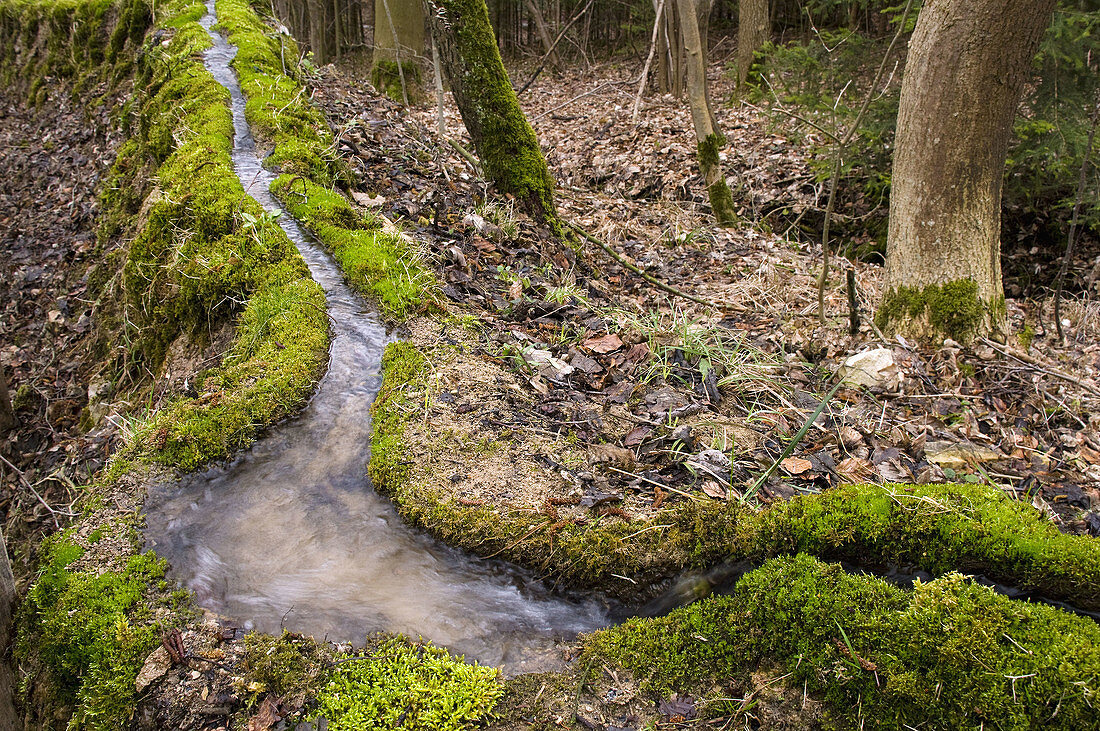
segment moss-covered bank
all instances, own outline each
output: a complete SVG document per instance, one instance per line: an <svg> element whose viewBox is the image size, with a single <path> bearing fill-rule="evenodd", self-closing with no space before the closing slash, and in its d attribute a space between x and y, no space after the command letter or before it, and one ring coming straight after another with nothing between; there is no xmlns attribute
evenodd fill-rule
<svg viewBox="0 0 1100 731"><path fill-rule="evenodd" d="M361 211L352 206L338 187L348 182L346 170L335 154L332 134L320 112L308 103L308 95L300 80L285 74L278 40L245 0L219 0L217 6L219 25L227 31L229 40L240 49L233 63L246 101L246 117L258 141L272 148L265 165L284 174L272 185L272 192L336 259L351 287L378 304L386 316L401 321L413 313L437 310L437 286L418 249L375 214Z"/></svg>
<svg viewBox="0 0 1100 731"><path fill-rule="evenodd" d="M391 496L404 517L450 543L529 566L573 586L597 587L628 595L685 571L704 570L720 562L762 559L801 551L831 558L908 564L938 574L954 570L984 574L999 581L1092 609L1100 609L1100 540L1062 534L1033 507L1013 501L998 489L975 485L847 485L819 494L802 496L761 511L730 501L682 502L663 511L647 523L596 520L581 524L538 514L511 512L485 505L469 505L453 500L446 484L427 478L413 479L411 466L405 462L405 424L424 397L430 359L407 342L389 345L383 359L384 385L374 404L370 474L376 488ZM628 585L614 574L638 582Z"/></svg>
<svg viewBox="0 0 1100 731"><path fill-rule="evenodd" d="M1100 727L1094 708L1100 689L1100 628L1094 623L1045 606L1012 601L953 573L905 591L877 578L849 574L805 554L773 560L741 579L732 596L715 597L652 620L636 620L595 634L586 641L585 654L591 668L607 663L630 669L650 692L689 691L705 686L704 680L745 687L748 673L764 662L778 662L786 667L788 684L820 694L831 712L829 727L891 729L918 728L1083 729ZM746 709L746 700L728 698L708 700L703 709L709 715L735 714Z"/></svg>

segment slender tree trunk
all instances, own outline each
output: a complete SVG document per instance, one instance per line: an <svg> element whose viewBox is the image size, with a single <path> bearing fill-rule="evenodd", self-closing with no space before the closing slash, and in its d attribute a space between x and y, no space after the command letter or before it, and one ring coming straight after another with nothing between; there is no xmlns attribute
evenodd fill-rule
<svg viewBox="0 0 1100 731"><path fill-rule="evenodd" d="M919 14L902 83L893 169L887 249L887 292L877 318L880 328L916 337L950 337L961 341L999 328L1005 314L1000 262L1001 193L1005 160L1013 124L1024 85L1031 75L1031 61L1051 17L1056 0L929 0Z"/></svg>
<svg viewBox="0 0 1100 731"><path fill-rule="evenodd" d="M725 179L718 153L725 140L714 121L706 88L706 47L700 35L696 0L676 0L687 56L688 103L690 107L698 145L698 160L713 212L720 226L734 224L737 219L731 194Z"/></svg>
<svg viewBox="0 0 1100 731"><path fill-rule="evenodd" d="M505 70L489 19L485 0L426 0L433 40L438 46L442 68L486 175L501 193L513 195L529 213L561 233L553 196L554 186L535 134L523 113Z"/></svg>
<svg viewBox="0 0 1100 731"><path fill-rule="evenodd" d="M321 66L329 62L325 34L325 3L320 0L307 0L306 5L308 9L309 27L309 49L313 54L315 63Z"/></svg>
<svg viewBox="0 0 1100 731"><path fill-rule="evenodd" d="M16 729L21 727L17 720L14 703L16 689L15 676L11 651L14 637L14 611L17 594L16 586L3 534L0 530L0 729Z"/></svg>
<svg viewBox="0 0 1100 731"><path fill-rule="evenodd" d="M557 53L546 22L538 4L538 0L525 0L525 4L543 45L544 53L548 56L548 60L554 70L558 70L561 66L561 62Z"/></svg>
<svg viewBox="0 0 1100 731"><path fill-rule="evenodd" d="M769 4L768 0L739 0L739 19L737 43L737 63L738 85L743 86L748 79L755 55L769 39L770 35Z"/></svg>
<svg viewBox="0 0 1100 731"><path fill-rule="evenodd" d="M424 26L425 20L423 7L418 0L375 0L375 28L371 78L376 88L393 98L407 104L418 99L421 84L420 59L424 56L425 46Z"/></svg>

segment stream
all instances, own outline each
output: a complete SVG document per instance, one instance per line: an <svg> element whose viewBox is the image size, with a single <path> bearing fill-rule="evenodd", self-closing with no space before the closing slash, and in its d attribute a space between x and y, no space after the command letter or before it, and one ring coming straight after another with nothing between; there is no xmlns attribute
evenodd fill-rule
<svg viewBox="0 0 1100 731"><path fill-rule="evenodd" d="M325 290L334 333L328 369L313 399L300 415L276 427L237 459L150 489L146 505L146 545L170 562L172 577L193 591L200 605L249 629L278 634L283 628L330 641L361 643L370 632L385 631L420 637L511 674L551 669L560 663L559 641L612 623L610 605L597 599L574 601L555 595L526 572L504 562L482 560L452 548L405 524L392 505L373 490L366 474L370 451L370 406L381 384L381 353L389 338L382 322L344 283L339 269L268 191L275 174L265 170L244 115L245 101L230 64L237 51L214 27L217 19L213 0L206 0L208 12L201 21L214 43L204 56L205 66L230 93L235 136L232 162L245 190L270 212L280 211L278 222L305 258L312 276Z"/></svg>

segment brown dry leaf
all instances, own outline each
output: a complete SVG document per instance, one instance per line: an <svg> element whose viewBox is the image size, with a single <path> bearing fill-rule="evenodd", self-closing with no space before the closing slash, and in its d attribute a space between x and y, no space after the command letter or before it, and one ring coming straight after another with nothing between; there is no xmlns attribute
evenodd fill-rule
<svg viewBox="0 0 1100 731"><path fill-rule="evenodd" d="M615 334L613 333L597 337L593 336L584 341L583 346L597 353L604 354L610 353L617 350L623 346L623 341Z"/></svg>
<svg viewBox="0 0 1100 731"><path fill-rule="evenodd" d="M727 498L727 492L718 483L711 480L706 480L702 486L702 491L708 496L715 499L719 499L723 500Z"/></svg>
<svg viewBox="0 0 1100 731"><path fill-rule="evenodd" d="M611 444L598 444L591 447L589 451L589 459L591 464L608 463L624 468L632 466L635 460L634 453L629 449Z"/></svg>
<svg viewBox="0 0 1100 731"><path fill-rule="evenodd" d="M789 473L793 475L797 475L810 470L813 466L812 462L803 458L791 457L782 461L781 466Z"/></svg>
<svg viewBox="0 0 1100 731"><path fill-rule="evenodd" d="M513 281L509 288L509 295L510 299L515 300L519 299L522 295L523 291L523 284L521 280L518 279Z"/></svg>
<svg viewBox="0 0 1100 731"><path fill-rule="evenodd" d="M864 482L873 477L876 473L875 467L870 461L856 457L848 457L843 460L837 465L836 470L839 475L849 481L854 482Z"/></svg>
<svg viewBox="0 0 1100 731"><path fill-rule="evenodd" d="M277 705L272 695L267 695L256 714L249 719L247 731L269 731L280 719L277 709Z"/></svg>
<svg viewBox="0 0 1100 731"><path fill-rule="evenodd" d="M633 429L624 436L623 441L623 445L627 447L632 447L640 445L654 430L648 426L640 426Z"/></svg>

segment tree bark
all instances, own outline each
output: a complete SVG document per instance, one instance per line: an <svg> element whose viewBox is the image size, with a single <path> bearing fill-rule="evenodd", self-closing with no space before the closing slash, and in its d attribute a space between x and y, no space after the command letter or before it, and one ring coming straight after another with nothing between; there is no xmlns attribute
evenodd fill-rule
<svg viewBox="0 0 1100 731"><path fill-rule="evenodd" d="M700 171L705 183L713 212L720 226L734 224L737 219L730 191L726 182L718 155L718 151L725 141L715 121L709 102L706 73L706 47L700 33L698 18L698 0L676 0L679 11L680 24L687 54L687 71L688 99L696 135Z"/></svg>
<svg viewBox="0 0 1100 731"><path fill-rule="evenodd" d="M489 19L485 0L426 0L433 41L437 44L444 73L487 177L501 193L513 195L529 214L550 226L557 234L561 232L553 196L554 186L535 134L523 113L505 70Z"/></svg>
<svg viewBox="0 0 1100 731"><path fill-rule="evenodd" d="M738 58L737 63L738 83L739 87L744 85L748 79L755 55L770 38L769 0L740 0L737 43Z"/></svg>
<svg viewBox="0 0 1100 731"><path fill-rule="evenodd" d="M1005 314L1000 262L1001 198L1004 166L1013 123L1024 86L1031 75L1031 61L1050 20L1056 0L931 0L924 5L912 37L900 97L890 203L887 249L887 291L877 318L880 328L914 337L966 339L999 329Z"/></svg>
<svg viewBox="0 0 1100 731"><path fill-rule="evenodd" d="M21 727L14 706L16 688L12 648L14 637L14 613L17 594L16 586L3 534L0 530L0 729L16 729Z"/></svg>
<svg viewBox="0 0 1100 731"><path fill-rule="evenodd" d="M394 99L409 104L417 99L421 85L420 60L424 55L425 47L424 25L425 21L423 6L415 0L375 0L375 28L371 78L376 88Z"/></svg>

